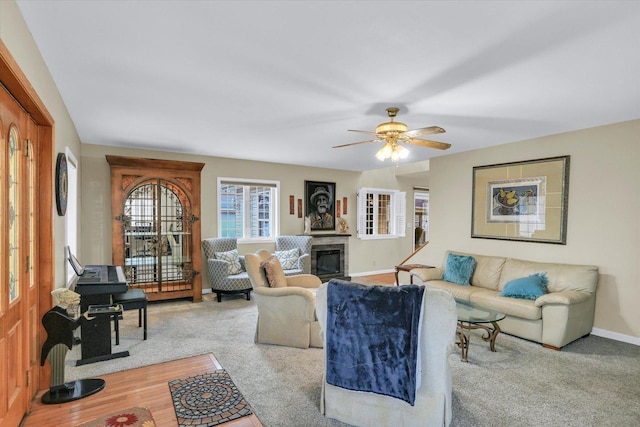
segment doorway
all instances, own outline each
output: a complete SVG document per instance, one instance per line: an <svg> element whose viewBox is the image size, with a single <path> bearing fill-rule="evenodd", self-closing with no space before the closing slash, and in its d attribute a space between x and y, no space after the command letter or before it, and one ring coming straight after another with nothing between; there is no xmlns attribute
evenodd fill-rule
<svg viewBox="0 0 640 427"><path fill-rule="evenodd" d="M429 239L429 191L415 191L414 194L414 244L413 248L414 252L428 243Z"/></svg>

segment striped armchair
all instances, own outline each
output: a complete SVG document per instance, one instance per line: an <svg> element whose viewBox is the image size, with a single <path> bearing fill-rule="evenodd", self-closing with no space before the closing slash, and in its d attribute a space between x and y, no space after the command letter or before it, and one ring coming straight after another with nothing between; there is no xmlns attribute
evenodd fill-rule
<svg viewBox="0 0 640 427"><path fill-rule="evenodd" d="M207 263L207 269L212 292L216 293L217 301L221 302L223 293L246 293L246 300L250 300L250 293L252 289L251 282L246 271L244 256L237 255L237 239L233 238L210 238L202 240L202 247Z"/></svg>
<svg viewBox="0 0 640 427"><path fill-rule="evenodd" d="M294 269L285 269L284 272L286 276L302 274L311 274L311 259L310 257L313 237L306 235L304 236L282 236L276 237L276 251L284 251L298 248L300 256L296 266Z"/></svg>

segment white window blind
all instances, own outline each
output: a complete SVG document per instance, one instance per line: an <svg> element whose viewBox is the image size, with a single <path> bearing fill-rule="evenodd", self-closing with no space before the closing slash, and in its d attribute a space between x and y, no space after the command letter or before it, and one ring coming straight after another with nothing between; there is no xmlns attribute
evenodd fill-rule
<svg viewBox="0 0 640 427"><path fill-rule="evenodd" d="M278 198L279 182L273 181L254 180L234 178L218 178L218 237L234 237L240 240L273 240L278 232Z"/></svg>

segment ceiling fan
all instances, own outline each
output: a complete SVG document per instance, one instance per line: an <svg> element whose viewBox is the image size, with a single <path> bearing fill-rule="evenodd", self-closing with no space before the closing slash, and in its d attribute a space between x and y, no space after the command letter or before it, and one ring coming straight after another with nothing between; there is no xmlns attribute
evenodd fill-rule
<svg viewBox="0 0 640 427"><path fill-rule="evenodd" d="M409 130L406 124L394 121L399 109L395 107L390 107L386 109L390 121L379 124L376 128L375 132L358 130L348 130L375 136L376 139L334 146L333 148L338 148L367 143L372 142L385 142L385 145L376 153L376 157L383 162L388 157L393 161L397 161L407 156L410 152L399 143L416 145L424 147L444 150L449 148L451 144L416 138L419 136L442 133L446 132L443 128L436 126L421 128L413 130Z"/></svg>

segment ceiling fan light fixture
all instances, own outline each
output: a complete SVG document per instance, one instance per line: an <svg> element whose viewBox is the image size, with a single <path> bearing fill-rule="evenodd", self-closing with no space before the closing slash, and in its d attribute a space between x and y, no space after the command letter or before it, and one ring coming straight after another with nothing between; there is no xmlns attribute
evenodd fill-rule
<svg viewBox="0 0 640 427"><path fill-rule="evenodd" d="M430 148L445 150L449 148L452 144L418 138L425 135L437 134L446 132L442 127L434 126L414 129L409 131L406 123L396 122L395 119L399 110L397 107L391 107L386 109L389 117L389 121L379 124L376 128L375 132L360 130L350 130L348 131L362 133L376 138L363 141L334 146L333 148L338 148L368 143L375 142L384 142L384 146L374 155L378 160L383 161L389 158L394 162L407 158L410 153L402 144L413 145Z"/></svg>
<svg viewBox="0 0 640 427"><path fill-rule="evenodd" d="M409 150L397 143L386 142L384 146L377 152L375 156L378 160L383 161L390 158L392 162L397 162L402 159L406 158L409 154Z"/></svg>
<svg viewBox="0 0 640 427"><path fill-rule="evenodd" d="M392 150L391 157L391 161L393 162L397 162L401 159L403 159L407 157L409 153L409 150L408 150L404 147L398 144L395 144Z"/></svg>
<svg viewBox="0 0 640 427"><path fill-rule="evenodd" d="M378 160L383 161L388 158L390 158L393 150L391 144L387 141L384 146L377 152L375 156Z"/></svg>

